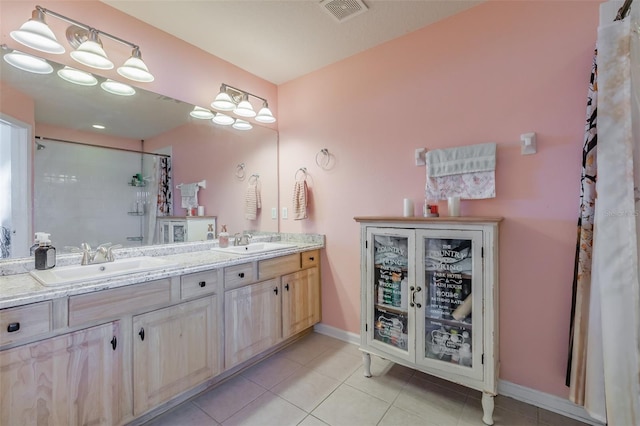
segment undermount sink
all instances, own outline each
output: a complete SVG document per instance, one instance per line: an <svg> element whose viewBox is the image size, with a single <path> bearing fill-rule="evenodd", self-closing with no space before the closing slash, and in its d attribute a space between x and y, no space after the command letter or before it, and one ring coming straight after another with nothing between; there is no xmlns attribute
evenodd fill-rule
<svg viewBox="0 0 640 426"><path fill-rule="evenodd" d="M154 270L168 268L176 266L174 263L158 258L147 256L118 259L114 260L116 261L97 264L81 265L76 265L57 267L47 270L34 270L30 271L31 275L42 284L46 286L55 286L107 278L132 273L148 272Z"/></svg>
<svg viewBox="0 0 640 426"><path fill-rule="evenodd" d="M296 247L295 244L282 243L268 242L257 242L246 245L234 246L230 246L225 248L215 247L211 250L222 252L236 254L246 255L263 253L287 249Z"/></svg>

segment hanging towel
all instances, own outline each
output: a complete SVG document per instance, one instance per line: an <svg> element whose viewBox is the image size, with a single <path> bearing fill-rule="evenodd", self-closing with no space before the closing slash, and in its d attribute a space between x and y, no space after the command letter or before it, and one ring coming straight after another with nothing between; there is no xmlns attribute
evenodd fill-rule
<svg viewBox="0 0 640 426"><path fill-rule="evenodd" d="M495 142L453 148L428 151L426 155L427 170L426 183L426 199L445 199L452 196L468 199L495 198L495 168L496 160L495 156L496 148Z"/></svg>
<svg viewBox="0 0 640 426"><path fill-rule="evenodd" d="M259 182L260 181L256 180L249 183L246 191L245 198L245 218L248 220L256 220L257 216L257 212L261 207L261 196L260 191Z"/></svg>
<svg viewBox="0 0 640 426"><path fill-rule="evenodd" d="M182 208L192 208L198 205L197 197L197 193L199 188L197 183L191 183L187 184L183 184L179 185L181 193L181 204Z"/></svg>
<svg viewBox="0 0 640 426"><path fill-rule="evenodd" d="M293 200L294 220L302 220L307 218L307 196L308 188L306 180L302 179L295 182L294 187L293 196Z"/></svg>

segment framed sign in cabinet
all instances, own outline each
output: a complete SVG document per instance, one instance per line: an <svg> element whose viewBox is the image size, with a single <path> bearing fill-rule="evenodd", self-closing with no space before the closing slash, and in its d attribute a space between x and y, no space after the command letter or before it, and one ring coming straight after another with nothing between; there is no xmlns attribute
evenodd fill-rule
<svg viewBox="0 0 640 426"><path fill-rule="evenodd" d="M435 218L355 217L361 226L361 348L363 353L365 376L371 377L369 355L373 354L438 377L467 386L482 392L483 423L493 425L493 398L496 394L499 363L498 348L498 229L501 218L475 218L471 217Z"/></svg>

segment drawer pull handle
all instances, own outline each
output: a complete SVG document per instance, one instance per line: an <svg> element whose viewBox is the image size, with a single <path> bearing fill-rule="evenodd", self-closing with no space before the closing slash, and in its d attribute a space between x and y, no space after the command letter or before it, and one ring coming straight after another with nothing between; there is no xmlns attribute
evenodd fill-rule
<svg viewBox="0 0 640 426"><path fill-rule="evenodd" d="M114 336L110 342L113 350L115 351L117 346L117 338Z"/></svg>
<svg viewBox="0 0 640 426"><path fill-rule="evenodd" d="M274 292L277 296L278 292L278 287L275 287L274 290Z"/></svg>
<svg viewBox="0 0 640 426"><path fill-rule="evenodd" d="M243 272L242 272L237 275L241 278L244 278L245 277L245 273Z"/></svg>
<svg viewBox="0 0 640 426"><path fill-rule="evenodd" d="M206 286L206 281L200 281L199 284L200 287L202 288Z"/></svg>
<svg viewBox="0 0 640 426"><path fill-rule="evenodd" d="M139 335L142 341L144 341L145 335L145 333L144 328L141 328L139 332Z"/></svg>
<svg viewBox="0 0 640 426"><path fill-rule="evenodd" d="M289 290L289 286L288 282L285 286L285 288L288 292Z"/></svg>
<svg viewBox="0 0 640 426"><path fill-rule="evenodd" d="M309 261L314 261L314 257L309 257Z"/></svg>
<svg viewBox="0 0 640 426"><path fill-rule="evenodd" d="M7 331L10 333L18 331L20 328L20 323L18 322L14 322L16 323L10 323L7 328Z"/></svg>

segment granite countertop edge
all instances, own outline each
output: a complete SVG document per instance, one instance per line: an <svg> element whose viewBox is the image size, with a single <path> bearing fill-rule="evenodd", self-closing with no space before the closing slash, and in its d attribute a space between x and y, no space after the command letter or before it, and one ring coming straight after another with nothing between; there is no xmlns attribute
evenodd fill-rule
<svg viewBox="0 0 640 426"><path fill-rule="evenodd" d="M96 280L57 286L45 286L40 283L29 273L0 276L0 309L29 304L49 300L148 282L157 280L215 269L298 253L306 251L325 248L323 237L321 241L309 242L300 242L286 239L286 243L295 243L295 247L269 252L246 255L219 252L208 248L203 250L174 254L168 254L155 256L173 263L171 267L144 272L129 274Z"/></svg>

